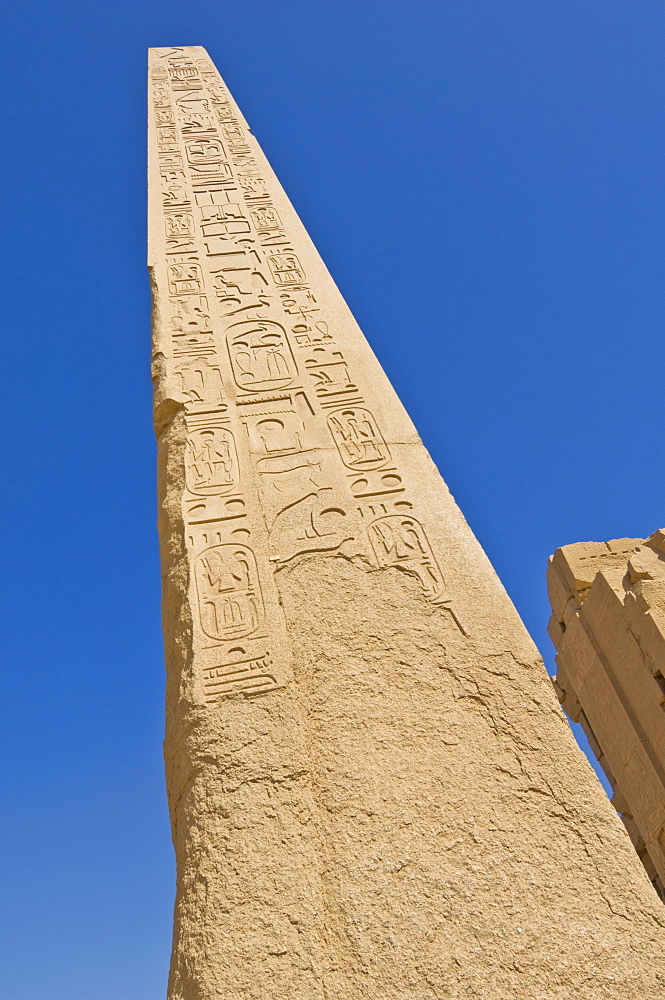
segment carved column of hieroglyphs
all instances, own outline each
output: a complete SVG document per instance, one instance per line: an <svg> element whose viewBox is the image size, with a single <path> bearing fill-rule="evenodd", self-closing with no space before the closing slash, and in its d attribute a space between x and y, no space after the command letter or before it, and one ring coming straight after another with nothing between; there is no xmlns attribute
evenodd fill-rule
<svg viewBox="0 0 665 1000"><path fill-rule="evenodd" d="M422 1000L446 996L656 997L663 913L616 819L570 738L533 646L205 50L188 47L151 49L149 80L150 263L154 298L155 417L160 454L160 510L167 668L167 776L179 876L169 1000L342 997ZM590 976L589 963L603 958L603 970Z"/></svg>

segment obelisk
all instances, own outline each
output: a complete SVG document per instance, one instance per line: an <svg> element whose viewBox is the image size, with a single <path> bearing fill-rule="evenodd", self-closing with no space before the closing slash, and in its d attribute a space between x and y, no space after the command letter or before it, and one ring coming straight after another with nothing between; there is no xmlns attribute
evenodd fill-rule
<svg viewBox="0 0 665 1000"><path fill-rule="evenodd" d="M444 997L540 1000L662 997L665 989L665 913L616 815L575 743L534 646L204 48L176 47L150 50L150 263L154 296L155 423L159 441L159 502L167 673L166 768L178 875L169 1000L433 1000Z"/></svg>

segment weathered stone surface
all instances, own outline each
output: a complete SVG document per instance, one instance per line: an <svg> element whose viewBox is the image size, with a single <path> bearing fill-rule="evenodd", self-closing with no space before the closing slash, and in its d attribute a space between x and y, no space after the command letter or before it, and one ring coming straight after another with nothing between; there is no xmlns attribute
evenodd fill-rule
<svg viewBox="0 0 665 1000"><path fill-rule="evenodd" d="M614 788L613 801L658 892L665 897L665 623L661 612L665 604L665 533L659 531L647 539L623 539L602 543L579 543L559 548L552 558L547 578L553 611L550 632L557 648L556 694L569 716L583 725L593 749Z"/></svg>
<svg viewBox="0 0 665 1000"><path fill-rule="evenodd" d="M201 47L150 50L150 261L154 293L154 359L167 672L166 766L178 876L169 1000L433 1000L437 998L657 998L665 985L665 916L623 828L574 742L535 648L230 96Z"/></svg>

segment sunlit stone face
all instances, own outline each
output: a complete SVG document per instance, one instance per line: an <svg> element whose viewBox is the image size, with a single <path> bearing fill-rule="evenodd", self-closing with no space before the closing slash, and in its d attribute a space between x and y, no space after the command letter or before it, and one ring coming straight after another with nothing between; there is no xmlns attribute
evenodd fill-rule
<svg viewBox="0 0 665 1000"><path fill-rule="evenodd" d="M536 1000L654 998L663 992L663 911L621 825L577 749L532 642L205 50L187 47L150 50L149 95L150 264L154 295L153 347L167 674L167 776L178 876L169 1000L437 1000L445 997ZM419 180L414 150L414 175L404 179L404 196ZM404 352L419 331L405 331Z"/></svg>

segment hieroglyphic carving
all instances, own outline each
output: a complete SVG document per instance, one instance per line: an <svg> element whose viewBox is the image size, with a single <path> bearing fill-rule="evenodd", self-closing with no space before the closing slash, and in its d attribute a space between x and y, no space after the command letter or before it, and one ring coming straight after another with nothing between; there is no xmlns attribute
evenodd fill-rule
<svg viewBox="0 0 665 1000"><path fill-rule="evenodd" d="M180 389L189 409L202 409L211 410L216 408L225 407L220 366L204 356L196 356L175 366L174 371L180 382Z"/></svg>
<svg viewBox="0 0 665 1000"><path fill-rule="evenodd" d="M363 474L349 477L349 483L352 494L356 499L386 497L393 494L403 493L406 489L401 475L395 467L390 469L370 470Z"/></svg>
<svg viewBox="0 0 665 1000"><path fill-rule="evenodd" d="M336 502L333 487L321 487L283 508L276 517L270 535L271 559L284 564L298 555L310 552L329 552L340 548L344 543L353 539L355 531L346 511Z"/></svg>
<svg viewBox="0 0 665 1000"><path fill-rule="evenodd" d="M238 182L243 192L244 197L249 203L268 198L268 193L264 182L262 178L239 174L238 178Z"/></svg>
<svg viewBox="0 0 665 1000"><path fill-rule="evenodd" d="M213 354L215 349L212 331L212 326L207 297L198 295L190 295L171 299L174 310L171 320L173 345L175 354Z"/></svg>
<svg viewBox="0 0 665 1000"><path fill-rule="evenodd" d="M165 215L165 226L167 239L185 237L192 237L194 233L194 220L192 215L187 213L180 212Z"/></svg>
<svg viewBox="0 0 665 1000"><path fill-rule="evenodd" d="M274 207L267 205L263 205L250 208L250 217L255 227L259 232L280 229L283 225Z"/></svg>
<svg viewBox="0 0 665 1000"><path fill-rule="evenodd" d="M272 657L269 652L249 657L241 646L231 651L228 659L214 666L204 668L202 672L205 701L209 704L214 704L223 696L238 692L249 694L264 693L275 688L277 684L274 674Z"/></svg>
<svg viewBox="0 0 665 1000"><path fill-rule="evenodd" d="M281 455L301 452L307 448L314 446L314 408L304 392L299 390L294 392L287 391L262 395L261 397L245 397L238 400L238 407L247 428L251 452L257 456Z"/></svg>
<svg viewBox="0 0 665 1000"><path fill-rule="evenodd" d="M260 581L270 569L302 554L343 550L351 543L380 567L397 566L417 577L427 598L439 602L444 583L421 524L396 505L408 490L376 418L367 407L361 384L314 292L256 156L249 132L209 60L191 58L187 50L166 51L152 74L153 109L160 173L173 375L185 406L188 424L183 515L188 525L247 525L241 543L224 534L196 556L195 583L199 625L207 638L223 645L259 622ZM256 506L248 503L247 488L259 498L265 527L252 520ZM216 698L244 683L244 670L232 682L220 681ZM250 686L248 673L246 690L265 691L261 684Z"/></svg>
<svg viewBox="0 0 665 1000"><path fill-rule="evenodd" d="M201 629L206 635L213 639L221 640L245 637L255 631L263 619L263 606L256 563L253 552L247 546L236 543L216 545L204 550L196 559L194 567Z"/></svg>
<svg viewBox="0 0 665 1000"><path fill-rule="evenodd" d="M186 498L184 505L187 523L191 525L208 525L212 523L219 523L248 517L247 505L244 498L236 496L228 498L223 495L203 498Z"/></svg>
<svg viewBox="0 0 665 1000"><path fill-rule="evenodd" d="M284 329L280 324L270 320L259 320L235 323L228 329L227 342L234 378L237 386L246 391L256 392L279 389L291 385L297 374L296 364Z"/></svg>
<svg viewBox="0 0 665 1000"><path fill-rule="evenodd" d="M184 456L186 489L183 499L183 513L186 523L204 528L195 545L204 550L192 555L196 619L205 642L220 650L215 673L226 678L205 689L208 703L238 690L253 694L264 693L277 685L277 673L249 667L251 657L264 664L272 662L272 654L266 650L267 636L261 638L262 652L249 648L245 662L228 643L258 633L265 616L254 546L255 529L245 497L224 379L225 361L223 341L215 344L216 321L210 311L210 290L222 314L251 305L262 305L265 299L256 300L256 286L265 287L268 279L260 280L257 257L245 274L236 273L224 287L224 265L231 260L237 272L238 256L229 258L226 253L245 254L234 242L250 230L237 196L223 188L231 175L224 148L217 134L209 98L203 94L196 67L181 64L182 56L176 53L168 67L175 93L168 94L164 82L168 76L166 68L157 66L153 77L160 89L154 106L157 146L160 158L160 190L166 254L166 279L170 305L171 348L174 356L173 373L187 412L188 437ZM218 246L201 244L201 236L226 239L215 284L203 262ZM240 286L243 300L231 302L230 288Z"/></svg>
<svg viewBox="0 0 665 1000"><path fill-rule="evenodd" d="M168 253L185 253L194 250L194 220L192 215L187 212L181 211L169 213L165 217L166 247Z"/></svg>
<svg viewBox="0 0 665 1000"><path fill-rule="evenodd" d="M278 287L290 286L300 284L305 280L305 274L296 255L291 253L280 253L267 256L267 262L274 280Z"/></svg>
<svg viewBox="0 0 665 1000"><path fill-rule="evenodd" d="M333 412L328 418L327 422L344 464L350 469L366 471L381 468L390 460L390 453L382 437L375 420L368 410L360 408L351 408Z"/></svg>
<svg viewBox="0 0 665 1000"><path fill-rule="evenodd" d="M318 406L329 413L327 424L347 473L348 490L357 502L370 503L403 495L406 489L402 475L392 462L389 450L374 416L365 408L361 390L307 282L307 276L293 247L289 244L280 215L270 201L270 194L245 134L243 124L212 65L201 59L198 66L207 89L214 83L214 90L209 90L223 140L227 146L240 192L248 206L248 216L261 246L253 254L263 253L268 269L267 274L279 296L281 307L291 322L283 332L287 345L291 336L295 347L307 350L302 369ZM272 494L299 479L300 489L316 485L314 492L295 499L287 511L305 511L307 497L317 496L327 485L319 452L306 437L291 436L291 454L299 457L286 463L283 453L280 461L262 458L255 463L266 501L271 494L265 483L273 481ZM246 391L276 389L281 375L287 387L296 384L289 371L280 340L278 356L273 356L273 371L260 366L252 355L260 353L239 337L236 344L241 371L235 383ZM434 583L441 573L428 558L431 551L423 526L414 521L410 536L404 523L400 530L413 545L418 539L418 552L396 559L400 565L412 564L428 583L422 587L433 600L442 588ZM286 445L289 431L280 416L274 415L263 424L264 436ZM368 535L372 552L379 565L385 565L387 557L375 530ZM267 240L275 233L287 241L273 250ZM269 308L269 299L266 293L259 305ZM311 527L306 524L302 534L311 534ZM391 526L397 532L397 522Z"/></svg>
<svg viewBox="0 0 665 1000"><path fill-rule="evenodd" d="M268 281L261 267L261 261L256 250L233 247L225 248L222 253L216 254L215 262L210 269L219 311L222 317L229 317L264 309L269 306Z"/></svg>
<svg viewBox="0 0 665 1000"><path fill-rule="evenodd" d="M185 184L186 178L184 171L164 169L160 174L163 204L165 209L189 207L191 205Z"/></svg>
<svg viewBox="0 0 665 1000"><path fill-rule="evenodd" d="M168 267L169 291L176 296L203 292L203 278L200 264L194 256L188 257L175 257Z"/></svg>
<svg viewBox="0 0 665 1000"><path fill-rule="evenodd" d="M362 401L357 386L352 380L348 364L342 352L328 347L316 347L313 351L305 360L305 368L313 384L315 393L322 407L338 407L342 404L349 404Z"/></svg>
<svg viewBox="0 0 665 1000"><path fill-rule="evenodd" d="M216 190L209 188L205 192L207 203L203 201L201 195L197 194L197 203L199 207L201 226L208 255L219 254L225 254L229 252L229 241L234 242L238 236L244 236L250 232L250 225L240 205L230 199L230 193L226 190Z"/></svg>
<svg viewBox="0 0 665 1000"><path fill-rule="evenodd" d="M442 599L445 583L428 541L423 528L415 518L399 514L386 516L376 519L369 527L370 538L379 566L399 568L417 577L426 595L433 600Z"/></svg>
<svg viewBox="0 0 665 1000"><path fill-rule="evenodd" d="M232 492L238 487L239 479L237 454L234 439L230 430L222 426L202 426L188 436L186 459L186 475L187 487L192 494L207 496L220 495Z"/></svg>

